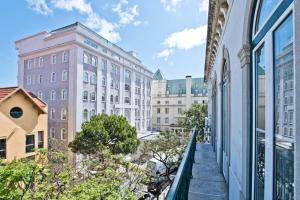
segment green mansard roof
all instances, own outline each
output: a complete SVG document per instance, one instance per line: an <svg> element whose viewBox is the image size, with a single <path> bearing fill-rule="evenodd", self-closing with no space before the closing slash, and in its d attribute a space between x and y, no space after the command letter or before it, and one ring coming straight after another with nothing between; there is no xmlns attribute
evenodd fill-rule
<svg viewBox="0 0 300 200"><path fill-rule="evenodd" d="M167 94L172 95L177 95L186 94L186 79L177 79L173 80L167 80L167 86L166 91L167 89ZM204 84L204 79L202 78L192 78L192 82L191 93L194 95L201 95L199 94L206 95L207 93L207 89L205 85Z"/></svg>
<svg viewBox="0 0 300 200"><path fill-rule="evenodd" d="M158 69L153 76L153 80L163 80L164 78L160 70Z"/></svg>

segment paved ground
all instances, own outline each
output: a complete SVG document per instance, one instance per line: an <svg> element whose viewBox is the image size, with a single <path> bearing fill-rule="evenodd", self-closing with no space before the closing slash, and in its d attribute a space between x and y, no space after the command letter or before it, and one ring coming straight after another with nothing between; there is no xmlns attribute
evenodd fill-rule
<svg viewBox="0 0 300 200"><path fill-rule="evenodd" d="M216 159L212 146L209 144L197 144L197 148L195 154L195 162L193 166L193 178L191 179L188 200L227 200L227 187L223 177L220 172L217 164Z"/></svg>

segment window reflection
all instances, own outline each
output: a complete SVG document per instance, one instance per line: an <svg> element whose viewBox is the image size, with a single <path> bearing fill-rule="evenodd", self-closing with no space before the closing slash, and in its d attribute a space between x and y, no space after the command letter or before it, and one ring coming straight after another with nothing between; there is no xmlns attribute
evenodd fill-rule
<svg viewBox="0 0 300 200"><path fill-rule="evenodd" d="M257 200L264 199L264 190L265 168L265 49L263 45L255 52L256 68L256 78L257 90L256 98L257 96L256 103L256 157L256 185L255 192Z"/></svg>
<svg viewBox="0 0 300 200"><path fill-rule="evenodd" d="M294 200L294 132L293 128L294 124L294 79L293 50L293 31L292 16L289 16L277 29L274 33L274 45L275 67L274 73L275 93L275 146L275 182L275 191L276 195L275 198L279 200Z"/></svg>
<svg viewBox="0 0 300 200"><path fill-rule="evenodd" d="M266 21L269 16L271 15L271 10L272 12L281 0L261 0L259 7L258 16L258 18L256 20L255 32L257 32L262 26Z"/></svg>

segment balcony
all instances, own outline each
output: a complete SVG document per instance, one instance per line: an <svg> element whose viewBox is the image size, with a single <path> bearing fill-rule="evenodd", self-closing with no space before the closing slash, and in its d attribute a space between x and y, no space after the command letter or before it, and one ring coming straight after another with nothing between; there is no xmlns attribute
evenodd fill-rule
<svg viewBox="0 0 300 200"><path fill-rule="evenodd" d="M223 176L220 172L219 167L216 160L215 152L213 152L213 146L209 143L201 144L197 143L196 139L197 135L197 131L194 131L187 147L185 151L184 156L180 165L177 173L173 183L169 191L166 199L170 200L223 200L228 199L227 190L227 186Z"/></svg>

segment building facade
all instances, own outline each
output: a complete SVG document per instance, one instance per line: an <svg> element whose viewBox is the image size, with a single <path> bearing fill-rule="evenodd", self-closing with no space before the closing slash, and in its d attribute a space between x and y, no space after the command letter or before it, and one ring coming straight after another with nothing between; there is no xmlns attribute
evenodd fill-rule
<svg viewBox="0 0 300 200"><path fill-rule="evenodd" d="M17 87L7 87L5 88L0 88L0 159L4 159L8 161L26 157L34 157L36 149L47 148L48 130L47 126L48 122L47 108L47 104L42 101L32 94L27 92L21 88Z"/></svg>
<svg viewBox="0 0 300 200"><path fill-rule="evenodd" d="M204 85L204 78L193 78L187 75L185 79L166 80L161 73L159 69L154 75L152 85L152 126L154 130L159 131L171 131L177 129L182 130L182 128L178 126L178 122L183 118L184 111L191 107L193 103L194 104L207 104L207 89Z"/></svg>
<svg viewBox="0 0 300 200"><path fill-rule="evenodd" d="M82 122L88 121L95 114L101 113L122 115L126 117L130 124L136 127L138 131L151 130L151 90L152 72L147 69L145 65L137 58L134 52L127 52L103 38L80 23L77 22L68 26L57 29L50 32L43 32L18 40L15 44L19 55L18 68L18 84L35 94L49 104L49 137L54 139L63 141L66 146L74 137L76 132L80 131Z"/></svg>
<svg viewBox="0 0 300 200"><path fill-rule="evenodd" d="M300 199L300 134L297 133L300 128L300 38L300 1L286 0L253 0L243 1L221 0L211 0L209 4L209 12L205 72L205 79L208 86L209 112L210 123L212 132L212 143L217 156L218 163L228 185L229 200L242 199L266 199L287 200Z"/></svg>

